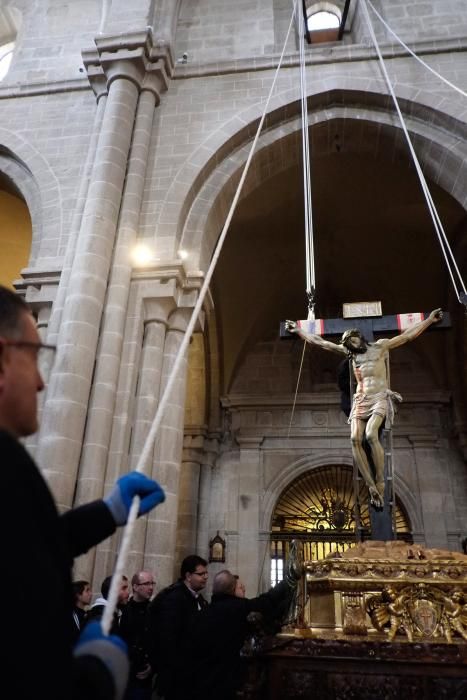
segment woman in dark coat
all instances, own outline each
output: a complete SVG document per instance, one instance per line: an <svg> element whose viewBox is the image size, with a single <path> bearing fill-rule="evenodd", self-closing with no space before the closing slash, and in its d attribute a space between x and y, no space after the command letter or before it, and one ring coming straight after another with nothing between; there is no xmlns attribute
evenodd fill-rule
<svg viewBox="0 0 467 700"><path fill-rule="evenodd" d="M252 630L247 617L253 612L260 612L266 620L279 619L289 608L294 591L294 584L283 581L266 593L252 599L240 597L238 578L226 569L215 576L211 604L194 619L190 636L194 699L199 700L234 700L241 680L240 650Z"/></svg>

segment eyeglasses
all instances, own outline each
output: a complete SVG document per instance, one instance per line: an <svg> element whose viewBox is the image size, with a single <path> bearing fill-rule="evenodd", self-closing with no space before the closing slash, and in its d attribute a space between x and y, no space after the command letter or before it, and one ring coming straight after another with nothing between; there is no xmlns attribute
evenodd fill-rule
<svg viewBox="0 0 467 700"><path fill-rule="evenodd" d="M202 577L207 577L209 575L207 571L203 571L205 572L193 572L193 574Z"/></svg>
<svg viewBox="0 0 467 700"><path fill-rule="evenodd" d="M24 348L33 350L35 352L38 368L41 374L47 372L52 365L57 347L53 345L30 341L17 341L3 340L4 344L10 347Z"/></svg>

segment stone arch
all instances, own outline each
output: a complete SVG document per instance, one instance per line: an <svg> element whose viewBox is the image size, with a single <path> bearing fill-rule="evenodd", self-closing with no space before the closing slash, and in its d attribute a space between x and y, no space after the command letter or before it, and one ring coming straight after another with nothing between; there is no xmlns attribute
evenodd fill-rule
<svg viewBox="0 0 467 700"><path fill-rule="evenodd" d="M175 201L181 202L174 233L177 245L187 245L194 234L202 239L194 244L205 251L202 258L189 263L203 268L209 260L234 192L249 151L258 121L262 115L261 104L243 110L205 140L184 163L175 175L160 212L159 221L169 220L166 209L172 209ZM467 127L457 120L454 101L444 110L432 107L433 95L421 90L416 93L409 86L399 85L397 97L418 156L430 176L467 209L467 194L461 185L467 174ZM344 79L337 77L333 80L316 81L315 91L308 96L309 125L326 124L331 116L366 124L373 124L391 134L396 149L407 149L402 131L393 114L390 99L379 91L383 89L382 80ZM300 104L295 90L287 90L272 99L266 122L267 130L260 136L258 149L252 163L253 170L259 153L266 147L294 131L300 134ZM203 229L209 213L216 234ZM201 212L204 208L204 223Z"/></svg>
<svg viewBox="0 0 467 700"><path fill-rule="evenodd" d="M263 497L261 506L260 527L260 532L270 532L274 509L281 495L288 486L301 475L311 470L328 466L330 462L329 454L323 454L310 457L302 456L285 466L270 483ZM418 505L415 498L406 482L395 472L395 491L408 517L413 533L419 536L423 533L423 526ZM332 454L332 463L352 467L353 463L351 455L347 453Z"/></svg>
<svg viewBox="0 0 467 700"><path fill-rule="evenodd" d="M8 130L0 127L0 170L9 178L25 200L30 213L32 224L32 236L31 261L35 260L41 253L41 245L45 237L45 226L43 222L47 221L47 236L59 240L62 234L62 216L61 193L59 183L50 166L42 155L22 138Z"/></svg>
<svg viewBox="0 0 467 700"><path fill-rule="evenodd" d="M233 158L224 163L221 169L215 171L202 189L187 218L181 247L199 251L198 267L203 270L207 267L219 234L227 216L250 146L244 146ZM447 137L445 133L425 126L422 132L416 124L412 124L412 137L419 145L418 157L425 169L425 173L458 201L463 208L467 208L467 196L461 185L467 175L467 161L455 146L456 139ZM296 119L269 131L260 141L253 165L242 192L242 198L247 196L263 179L291 166L294 162L298 162L299 148L292 147L300 137L300 119ZM384 140L388 146L392 140L397 149L400 145L400 132L395 130L390 117L376 112L368 114L366 119L359 118L358 109L335 107L322 109L314 113L310 124L329 130L330 125L337 121L358 123L362 132L370 130L373 123L377 125L379 135L377 140L371 139L367 148L360 146L361 151L378 148ZM286 154L279 167L275 162L272 147L276 147L281 142L281 153ZM443 160L439 158L440 152L449 155L449 171Z"/></svg>

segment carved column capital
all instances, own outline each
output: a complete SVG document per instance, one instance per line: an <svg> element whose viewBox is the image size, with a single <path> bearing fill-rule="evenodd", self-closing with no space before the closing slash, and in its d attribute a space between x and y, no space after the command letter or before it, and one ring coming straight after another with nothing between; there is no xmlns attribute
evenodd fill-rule
<svg viewBox="0 0 467 700"><path fill-rule="evenodd" d="M149 298L145 298L143 302L144 316L144 324L146 325L153 322L164 324L167 328L168 324L168 318L174 307L174 300L170 297L153 297Z"/></svg>
<svg viewBox="0 0 467 700"><path fill-rule="evenodd" d="M134 83L140 90L147 90L154 93L158 105L161 93L167 90L169 79L173 71L173 63L169 52L158 46L153 46L152 33L148 30L120 35L99 36L95 40L95 48L84 50L82 54L83 62L91 85L98 99L103 95L107 93L112 82L117 79L126 79Z"/></svg>

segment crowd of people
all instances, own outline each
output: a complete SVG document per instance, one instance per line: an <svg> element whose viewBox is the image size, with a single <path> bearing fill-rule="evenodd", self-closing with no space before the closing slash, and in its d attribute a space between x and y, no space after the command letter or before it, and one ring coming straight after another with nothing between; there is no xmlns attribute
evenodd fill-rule
<svg viewBox="0 0 467 700"><path fill-rule="evenodd" d="M247 631L246 619L250 611L270 612L276 603L286 600L294 586L283 584L257 598L247 600L239 578L226 570L215 575L211 605L202 596L208 580L207 561L194 554L182 562L180 579L153 598L155 580L151 572L141 570L131 578L132 598L126 576L122 579L110 633L103 633L101 622L111 584L110 576L102 582L101 595L91 607L91 583L83 579L72 582L73 560L114 533L117 527L125 525L135 496L140 498L138 515L144 515L166 499L160 484L136 471L120 477L110 492L103 498L60 514L39 468L21 442L38 429L37 394L45 388L38 364L41 354L55 350L41 341L33 315L25 301L11 290L0 286L0 445L4 494L1 524L8 535L4 540L3 555L15 577L15 605L4 606L2 625L8 639L3 655L4 667L8 670L10 695L17 700L28 700L35 696L55 700L149 700L154 692L165 700L233 698L238 681L238 656ZM223 673L212 673L212 664L221 664ZM25 578L25 561L33 579Z"/></svg>
<svg viewBox="0 0 467 700"><path fill-rule="evenodd" d="M228 570L222 570L214 575L210 604L203 595L208 581L207 561L195 554L187 557L182 562L179 579L153 597L156 581L151 571L141 570L131 578L131 594L129 598L128 578L123 576L120 585L117 609L112 627L112 633L121 637L127 643L130 665L129 678L124 700L185 700L189 697L195 700L233 700L242 681L240 653L245 641L254 633L255 625L249 613L259 613L266 622L281 620L288 608L294 589L293 581L283 581L266 593L254 598L245 598L245 586L239 577ZM101 585L101 594L81 619L82 627L102 616L112 579L108 576ZM78 581L73 586L87 588L88 582ZM79 604L77 595L73 617Z"/></svg>

